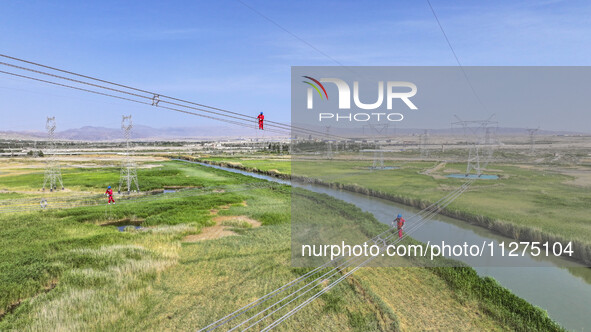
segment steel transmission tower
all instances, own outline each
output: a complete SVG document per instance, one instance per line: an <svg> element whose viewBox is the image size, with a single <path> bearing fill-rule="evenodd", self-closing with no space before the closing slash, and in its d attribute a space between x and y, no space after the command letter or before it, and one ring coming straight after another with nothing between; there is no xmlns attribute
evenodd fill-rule
<svg viewBox="0 0 591 332"><path fill-rule="evenodd" d="M34 159L35 158L39 157L39 151L37 149L37 140L35 140L34 143L32 155Z"/></svg>
<svg viewBox="0 0 591 332"><path fill-rule="evenodd" d="M56 148L55 143L55 134L56 124L55 117L47 117L46 123L46 127L48 135L48 148L46 151L45 155L48 155L47 163L45 171L44 181L43 186L43 192L47 186L51 192L57 188L58 182L63 191L64 188L62 179L61 170L59 164L55 158L55 152Z"/></svg>
<svg viewBox="0 0 591 332"><path fill-rule="evenodd" d="M376 148L374 151L373 163L372 168L375 169L383 169L384 167L384 162L383 151L381 148L381 143L378 141L376 141Z"/></svg>
<svg viewBox="0 0 591 332"><path fill-rule="evenodd" d="M327 142L326 149L327 147L326 154L326 158L328 159L332 159L333 157L332 146L332 142L330 139L330 126L326 126L326 132Z"/></svg>
<svg viewBox="0 0 591 332"><path fill-rule="evenodd" d="M383 124L375 125L369 124L369 126L372 130L372 131L376 133L375 148L373 151L374 152L372 169L384 169L384 156L382 148L382 141L380 141L379 135L381 135L383 139L387 139L387 135L389 124Z"/></svg>
<svg viewBox="0 0 591 332"><path fill-rule="evenodd" d="M535 135L539 129L539 126L538 128L532 129L525 129L528 131L530 143L530 153L533 154L534 154L535 140Z"/></svg>
<svg viewBox="0 0 591 332"><path fill-rule="evenodd" d="M121 193L122 186L130 195L134 183L135 184L135 188L139 193L139 183L138 183L136 166L132 159L132 154L130 142L132 127L133 129L132 116L130 115L128 116L122 116L121 128L122 128L124 136L126 149L125 152L125 157L122 166L120 176L120 181L119 186L118 193Z"/></svg>
<svg viewBox="0 0 591 332"><path fill-rule="evenodd" d="M429 149L428 151L426 147L429 143L429 137L428 130L424 130L424 134L420 135L420 144L419 148L420 150L420 154L421 158L429 157Z"/></svg>
<svg viewBox="0 0 591 332"><path fill-rule="evenodd" d="M479 176L491 160L493 155L493 147L497 143L494 137L496 134L499 122L490 120L496 115L494 114L486 120L480 120L466 121L462 120L456 115L453 116L459 121L452 123L452 128L455 126L459 126L463 128L463 133L467 144L469 144L469 153L466 171L467 176L473 169L478 176Z"/></svg>

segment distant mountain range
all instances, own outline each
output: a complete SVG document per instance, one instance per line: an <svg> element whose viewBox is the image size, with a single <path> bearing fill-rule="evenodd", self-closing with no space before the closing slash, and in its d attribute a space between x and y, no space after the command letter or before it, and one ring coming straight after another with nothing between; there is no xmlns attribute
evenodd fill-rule
<svg viewBox="0 0 591 332"><path fill-rule="evenodd" d="M255 129L234 126L222 127L224 126L208 127L179 127L157 128L141 125L134 125L132 132L132 140L171 140L194 139L212 139L227 138L250 137L256 136ZM87 126L56 132L55 138L62 140L99 141L104 141L119 140L123 139L123 134L121 129ZM31 139L43 139L47 137L47 133L38 131L0 131L0 138Z"/></svg>
<svg viewBox="0 0 591 332"><path fill-rule="evenodd" d="M187 127L179 127L157 128L141 125L135 125L132 134L132 140L197 140L201 139L205 140L231 138L256 137L263 137L258 130L235 126ZM80 128L64 130L56 133L56 138L62 140L97 141L110 141L123 139L122 129L87 126ZM46 139L47 133L39 131L0 131L0 138L9 139ZM418 135L424 133L424 129L408 128L389 128L387 132L379 135ZM350 137L355 135L362 136L371 136L368 129L357 129L352 131L348 128L346 134L343 129L332 127L330 134ZM498 128L497 135L506 136L527 135L527 130L523 128ZM585 133L562 131L539 130L536 135L585 135ZM429 129L428 134L437 135L461 134L461 129ZM270 132L265 132L265 137L276 137L281 136ZM308 128L324 133L324 128ZM304 135L297 135L304 138Z"/></svg>

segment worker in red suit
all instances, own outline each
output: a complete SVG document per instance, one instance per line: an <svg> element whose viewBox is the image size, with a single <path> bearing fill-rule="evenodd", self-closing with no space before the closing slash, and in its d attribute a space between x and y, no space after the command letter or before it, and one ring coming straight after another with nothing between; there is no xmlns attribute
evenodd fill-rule
<svg viewBox="0 0 591 332"><path fill-rule="evenodd" d="M115 204L115 201L113 197L113 189L112 191L111 186L108 186L107 191L106 189L105 195L108 195L108 204L112 204L111 203Z"/></svg>
<svg viewBox="0 0 591 332"><path fill-rule="evenodd" d="M392 223L392 227L396 226L398 231L399 238L402 238L403 231L403 227L405 222L405 220L403 219L401 214L398 214L396 218L394 219Z"/></svg>
<svg viewBox="0 0 591 332"><path fill-rule="evenodd" d="M263 126L264 118L263 112L259 112L261 113L257 116L259 127L260 130L263 130Z"/></svg>

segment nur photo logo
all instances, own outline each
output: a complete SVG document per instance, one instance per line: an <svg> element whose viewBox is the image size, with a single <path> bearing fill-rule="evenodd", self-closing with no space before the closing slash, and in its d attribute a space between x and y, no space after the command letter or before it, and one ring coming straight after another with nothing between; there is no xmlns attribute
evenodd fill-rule
<svg viewBox="0 0 591 332"><path fill-rule="evenodd" d="M355 107L361 110L375 110L382 107L385 98L387 110L393 110L394 100L399 99L411 110L417 110L418 108L410 99L417 94L417 87L414 83L402 81L377 81L377 100L372 103L365 103L361 101L360 94L360 85L359 81L353 81L353 90L352 97ZM331 83L335 85L337 89L338 110L349 110L352 108L351 103L351 90L350 86L346 81L339 78L324 78L316 79L310 76L301 76L307 80L301 82L308 85L306 97L306 105L309 110L314 109L314 100L316 93L321 101L329 101L328 93L323 83ZM338 120L359 121L364 122L374 118L378 121L385 118L389 121L401 121L405 117L400 113L351 113L345 114L324 112L319 114L319 121L330 119ZM372 98L365 97L364 100Z"/></svg>

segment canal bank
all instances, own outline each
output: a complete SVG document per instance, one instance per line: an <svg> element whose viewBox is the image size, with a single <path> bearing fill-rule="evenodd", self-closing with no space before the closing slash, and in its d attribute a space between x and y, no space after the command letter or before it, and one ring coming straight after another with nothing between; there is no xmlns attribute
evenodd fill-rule
<svg viewBox="0 0 591 332"><path fill-rule="evenodd" d="M479 275L492 277L515 294L538 306L547 311L551 317L570 330L579 331L591 325L591 275L591 270L580 265L574 265L568 268L560 267L563 257L543 259L526 256L523 263L525 267L498 267L504 263L500 261L487 262L492 266L473 267ZM451 243L459 241L491 241L497 244L503 241L511 241L512 239L464 221L444 216L436 216L433 220L413 233L413 237L424 242L438 240L445 240ZM379 221L388 224L391 220L392 214L399 211L407 215L415 213L418 209L376 197L311 183L299 185L294 182L292 185L316 192L323 193L353 204L368 212L372 213ZM196 162L201 165L221 169L232 172L285 184L292 184L288 179L266 174L261 174L232 168L213 165Z"/></svg>

